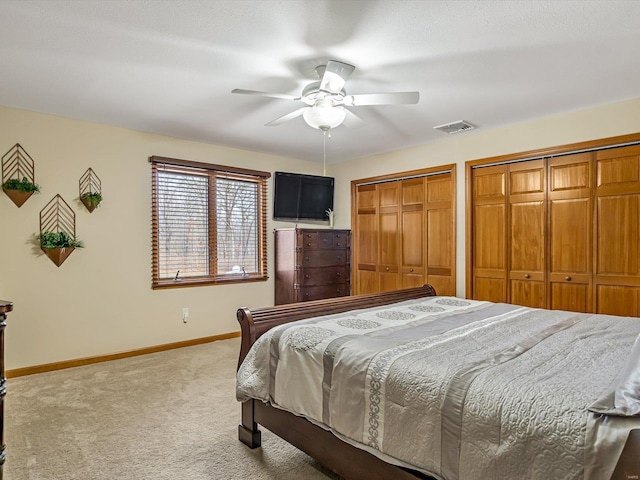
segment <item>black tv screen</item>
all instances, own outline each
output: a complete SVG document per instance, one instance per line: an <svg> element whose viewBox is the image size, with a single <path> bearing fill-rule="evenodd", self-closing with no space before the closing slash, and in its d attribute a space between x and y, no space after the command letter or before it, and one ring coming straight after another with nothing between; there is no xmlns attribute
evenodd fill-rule
<svg viewBox="0 0 640 480"><path fill-rule="evenodd" d="M327 209L333 209L334 178L329 177L281 172L275 172L274 179L274 202L273 217L277 220L328 220Z"/></svg>

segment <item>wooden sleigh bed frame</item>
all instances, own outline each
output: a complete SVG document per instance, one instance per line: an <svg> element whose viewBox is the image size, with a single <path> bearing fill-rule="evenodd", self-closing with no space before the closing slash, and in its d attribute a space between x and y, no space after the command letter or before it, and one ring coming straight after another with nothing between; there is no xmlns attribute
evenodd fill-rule
<svg viewBox="0 0 640 480"><path fill-rule="evenodd" d="M348 480L435 480L426 474L391 464L340 439L330 432L299 416L253 399L242 403L241 423L238 427L238 437L241 442L253 449L261 446L261 433L257 425L261 425L315 459L330 470ZM242 337L238 369L257 339L271 328L287 323L308 318L339 313L436 295L435 289L428 284L417 288L374 294L360 295L270 307L252 310L243 307L237 311L237 319L240 324ZM632 431L611 480L624 480L637 479L640 472L640 428Z"/></svg>

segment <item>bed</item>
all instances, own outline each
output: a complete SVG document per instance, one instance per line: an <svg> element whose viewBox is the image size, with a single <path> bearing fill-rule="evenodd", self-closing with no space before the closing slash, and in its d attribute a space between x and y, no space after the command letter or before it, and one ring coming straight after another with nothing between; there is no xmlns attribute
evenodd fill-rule
<svg viewBox="0 0 640 480"><path fill-rule="evenodd" d="M346 479L394 479L495 480L522 478L541 479L627 480L640 478L640 339L640 319L533 309L519 306L437 296L431 285L420 288L250 310L238 309L242 340L237 376L237 399L243 403L239 439L253 449L261 445L260 424L288 441Z"/></svg>

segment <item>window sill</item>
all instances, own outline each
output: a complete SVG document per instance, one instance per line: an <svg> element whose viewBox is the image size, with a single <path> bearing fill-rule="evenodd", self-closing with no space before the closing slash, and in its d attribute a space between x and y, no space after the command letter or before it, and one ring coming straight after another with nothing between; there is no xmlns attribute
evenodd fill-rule
<svg viewBox="0 0 640 480"><path fill-rule="evenodd" d="M263 282L268 280L268 276L250 275L246 276L236 275L200 278L183 278L178 281L175 281L171 279L165 279L153 282L152 285L152 289L165 289L191 287L203 286L235 284L259 282Z"/></svg>

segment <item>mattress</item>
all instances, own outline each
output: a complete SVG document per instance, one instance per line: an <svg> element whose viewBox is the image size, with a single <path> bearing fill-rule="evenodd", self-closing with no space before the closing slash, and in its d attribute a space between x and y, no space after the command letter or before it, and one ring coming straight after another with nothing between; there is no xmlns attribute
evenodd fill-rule
<svg viewBox="0 0 640 480"><path fill-rule="evenodd" d="M446 297L429 297L385 306L296 321L271 329L257 340L237 372L237 400L257 399L304 417L330 431L346 441L391 462L446 480L529 479L610 479L630 431L640 427L639 345L640 319L547 310Z"/></svg>

